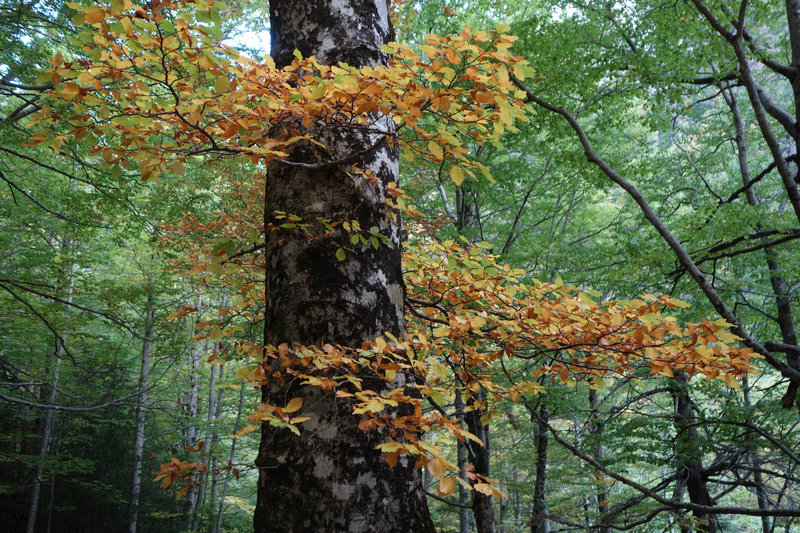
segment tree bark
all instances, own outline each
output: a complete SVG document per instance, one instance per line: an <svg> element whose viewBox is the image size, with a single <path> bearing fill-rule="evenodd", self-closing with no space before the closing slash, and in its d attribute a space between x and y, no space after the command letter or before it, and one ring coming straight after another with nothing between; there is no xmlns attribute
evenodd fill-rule
<svg viewBox="0 0 800 533"><path fill-rule="evenodd" d="M29 513L26 531L31 533L35 531L45 463L51 440L54 411L46 408L43 422L41 444L32 489ZM57 347L55 351L55 358L48 397L47 405L55 405L57 396L61 365L65 353L66 333L55 340ZM70 269L67 300L68 305L72 303L75 281L75 275L78 265L72 262ZM68 251L77 241L73 241L67 245ZM53 488L51 485L51 498Z"/></svg>
<svg viewBox="0 0 800 533"><path fill-rule="evenodd" d="M469 493L462 484L458 483L458 501L461 506L459 509L459 533L469 533L470 528L469 523ZM459 477L467 482L466 472L467 462L467 446L466 439L462 440L457 440L457 463L459 470ZM456 394L454 405L460 419L460 423L463 424L464 411L465 407L463 400L460 394Z"/></svg>
<svg viewBox="0 0 800 533"><path fill-rule="evenodd" d="M404 332L404 287L401 268L403 230L398 213L386 205L388 183L398 181L398 163L393 121L389 117L372 116L370 130L324 124L322 120L303 131L325 146L302 142L292 143L287 160L310 165L273 164L267 171L265 216L266 290L265 344L316 345L327 343L353 347L388 332L399 337ZM327 392L288 381L283 385L264 386L263 401L280 405L297 396L304 398L303 416L311 418L300 427L300 436L264 423L258 460L258 497L254 520L254 532L391 531L434 532L424 493L413 459L403 455L393 470L375 447L389 438L379 430L362 431L350 405ZM354 66L376 65L386 60L378 48L392 38L387 0L316 0L302 3L285 0L270 1L272 41L271 54L279 68L289 64L296 48L306 57L314 54L321 63L334 64L342 61ZM318 219L359 221L361 228L377 227L392 244L370 247L351 246L347 231L329 235L314 225ZM355 164L373 173L374 181L326 164L361 152L365 152ZM276 210L294 214L310 225L303 231L282 228L273 215ZM340 246L348 250L342 262L334 256ZM392 388L409 384L400 373ZM307 231L319 238L308 239Z"/></svg>
<svg viewBox="0 0 800 533"><path fill-rule="evenodd" d="M129 502L129 524L128 529L129 533L136 533L138 524L139 494L140 496L142 462L145 437L146 405L148 397L149 378L151 367L150 360L155 327L154 318L154 299L153 290L149 289L147 304L144 320L144 335L142 343L140 376L137 400L136 419L134 442L133 469Z"/></svg>
<svg viewBox="0 0 800 533"><path fill-rule="evenodd" d="M485 393L482 389L472 398L471 409L464 415L468 431L477 437L483 442L485 446L479 446L473 443L469 443L467 448L470 461L473 465L475 473L486 477L490 477L490 446L488 425L484 424L482 418L486 411L483 407L475 407L476 403L484 404L485 400ZM494 533L493 497L474 490L472 508L478 533Z"/></svg>
<svg viewBox="0 0 800 533"><path fill-rule="evenodd" d="M228 461L228 468L223 485L214 533L220 533L222 523L225 501L227 496L227 492L232 472L232 466L235 456L236 444L237 440L233 438L231 445ZM236 419L234 427L234 434L239 430L244 401L244 392L247 386L247 381L240 381L240 393Z"/></svg>
<svg viewBox="0 0 800 533"><path fill-rule="evenodd" d="M685 485L691 502L699 505L710 506L714 505L706 483L702 461L702 452L696 427L694 425L695 416L688 393L688 378L685 372L678 372L670 383L670 388L674 403L674 417L677 434L675 438L676 452L679 462L679 470L681 478L685 481ZM700 522L699 530L703 533L714 533L718 530L717 525L716 515L695 510L694 515Z"/></svg>
<svg viewBox="0 0 800 533"><path fill-rule="evenodd" d="M546 504L546 477L547 455L547 439L548 431L547 426L549 418L549 411L548 407L544 402L538 408L539 412L537 417L538 421L534 431L534 438L537 452L536 463L536 474L534 488L534 497L531 521L531 533L550 533L550 527L549 514Z"/></svg>
<svg viewBox="0 0 800 533"><path fill-rule="evenodd" d="M797 337L795 332L789 290L778 261L778 253L772 248L764 249L777 311L777 320L783 344L797 346ZM727 93L723 90L723 96L733 115L736 132L735 138L740 169L746 198L749 205L756 208L760 203L753 188L749 186L751 182L745 136L745 124L738 105L738 99L733 89L729 89ZM782 399L782 406L788 410L797 401L800 409L800 399L797 394L800 384L800 379L790 377L786 393ZM800 357L794 352L787 352L787 365L796 370L800 370ZM756 224L756 230L764 229L761 224Z"/></svg>
<svg viewBox="0 0 800 533"><path fill-rule="evenodd" d="M603 430L602 425L598 419L598 403L597 392L594 388L589 390L590 416L590 427L589 432L594 438L592 456L598 463L602 463L603 459L603 448L600 439ZM596 492L598 512L598 522L595 529L600 533L610 533L610 528L606 521L609 508L608 503L608 495L605 483L605 478L604 473L597 471L597 492Z"/></svg>

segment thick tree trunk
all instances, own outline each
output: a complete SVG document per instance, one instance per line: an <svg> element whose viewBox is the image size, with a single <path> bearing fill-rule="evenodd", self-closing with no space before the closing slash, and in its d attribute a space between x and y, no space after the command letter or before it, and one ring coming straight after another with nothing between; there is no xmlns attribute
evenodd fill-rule
<svg viewBox="0 0 800 533"><path fill-rule="evenodd" d="M398 213L386 206L388 183L398 181L397 151L392 140L395 128L389 117L371 117L371 131L316 123L306 132L325 146L299 142L291 145L288 161L310 165L273 164L268 171L265 212L267 270L265 343L314 344L328 343L359 348L364 338L403 334L402 228ZM350 406L331 393L290 383L282 387L264 387L264 401L284 405L290 397L304 397L303 415L311 418L300 426L300 436L264 424L257 465L259 469L258 497L254 520L255 533L336 531L361 532L434 532L424 493L413 459L403 455L392 470L374 446L389 439L378 430L363 432ZM378 48L391 39L387 0L317 0L306 2L271 0L272 57L280 68L291 61L294 49L330 65L342 61L355 66L376 65L385 59ZM314 225L318 219L359 221L361 228L377 227L392 243L377 248L352 246L347 231L329 235ZM272 217L276 210L299 216L317 238L312 240L296 229L281 229ZM331 168L325 164L372 148L353 164L373 172L374 182L341 168ZM347 248L346 258L340 262L335 256L338 247ZM399 375L392 387L402 386L405 376Z"/></svg>
<svg viewBox="0 0 800 533"><path fill-rule="evenodd" d="M136 533L138 525L139 498L141 486L141 475L145 433L146 407L148 396L149 379L151 367L150 360L155 327L154 326L154 298L152 288L148 295L147 306L144 319L144 335L142 343L141 364L137 401L132 480L129 501L129 522L128 529L129 533Z"/></svg>

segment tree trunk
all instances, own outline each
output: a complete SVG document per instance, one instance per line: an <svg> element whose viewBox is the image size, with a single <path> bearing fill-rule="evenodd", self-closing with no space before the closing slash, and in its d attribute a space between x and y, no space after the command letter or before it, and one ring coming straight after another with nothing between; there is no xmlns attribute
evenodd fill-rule
<svg viewBox="0 0 800 533"><path fill-rule="evenodd" d="M485 403L485 392L481 389L472 400L471 410L466 413L465 418L468 431L477 437L483 442L485 446L479 446L474 443L468 443L469 458L474 467L474 473L490 477L490 447L488 427L481 419L487 410L475 407L475 403ZM492 496L473 490L473 513L478 533L494 533L494 517Z"/></svg>
<svg viewBox="0 0 800 533"><path fill-rule="evenodd" d="M746 444L750 450L753 468L753 481L759 509L764 510L770 509L769 499L761 472L762 464L757 445L753 442L756 436L754 431L750 430L747 435ZM750 394L750 387L748 377L746 374L743 378L742 389L744 402L749 408L752 404ZM762 527L762 533L771 533L770 517L766 515L761 517Z"/></svg>
<svg viewBox="0 0 800 533"><path fill-rule="evenodd" d="M542 402L539 408L538 419L537 425L534 432L534 438L537 452L536 465L536 475L534 487L534 498L532 515L531 520L531 533L550 533L550 522L548 516L548 511L546 505L546 491L547 439L548 431L547 427L549 416L549 411L547 405Z"/></svg>
<svg viewBox="0 0 800 533"><path fill-rule="evenodd" d="M200 462L205 468L199 479L198 486L198 493L193 530L200 530L202 525L203 513L209 481L209 472L214 477L215 470L209 470L209 461L217 434L215 428L212 434L212 428L219 417L218 407L215 402L217 370L218 365L220 369L220 382L223 378L223 365L218 360L211 365L209 379L207 401L206 424L203 441L204 442L203 451ZM223 295L219 308L225 308L227 304L227 295ZM213 352L222 351L222 343L214 343ZM216 494L212 492L211 503L215 506ZM217 400L221 403L221 388Z"/></svg>
<svg viewBox="0 0 800 533"><path fill-rule="evenodd" d="M592 456L598 463L602 463L603 459L603 448L600 441L600 437L602 433L602 426L597 418L598 414L598 406L597 391L594 389L589 389L589 399L591 412L590 433L594 438ZM601 472L597 470L597 493L598 521L596 529L599 533L610 533L610 527L606 522L608 510L608 495L605 484L605 475Z"/></svg>
<svg viewBox="0 0 800 533"><path fill-rule="evenodd" d="M217 501L218 459L214 451L219 438L218 423L221 417L222 409L223 388L218 389L215 404L214 422L214 427L209 446L208 451L211 456L211 465L210 469L211 477L210 500L212 503L212 510ZM225 376L225 366L224 361L219 364L219 381L223 383Z"/></svg>
<svg viewBox="0 0 800 533"><path fill-rule="evenodd" d="M236 445L237 439L233 439L231 445L228 462L228 468L223 485L214 533L220 533L222 523L225 501L227 496L227 492L232 472L232 467L235 456ZM236 419L233 432L234 434L238 431L240 424L244 401L244 392L247 387L247 381L240 381L240 393Z"/></svg>
<svg viewBox="0 0 800 533"><path fill-rule="evenodd" d="M469 510L467 506L469 505L469 493L463 485L458 483L459 504L463 507L459 507L459 533L469 533ZM467 462L467 445L466 440L457 440L457 463L459 470L459 477L467 482L466 472ZM461 395L457 393L455 396L455 401L454 406L460 419L460 423L463 424L464 411L465 407Z"/></svg>
<svg viewBox="0 0 800 533"><path fill-rule="evenodd" d="M273 164L267 171L265 216L267 269L264 343L319 345L327 343L358 348L365 338L375 338L388 332L399 337L404 332L401 225L398 213L386 206L388 183L398 181L397 149L393 141L394 123L389 117L372 116L370 132L350 127L333 127L320 121L304 131L325 146L299 141L289 147L288 161L310 165ZM286 386L264 387L264 401L283 406L290 397L304 397L303 415L311 418L300 427L300 436L263 424L259 458L258 497L254 520L254 532L391 531L434 532L424 493L412 459L404 455L392 470L375 447L389 438L379 430L362 432L350 406L331 393L289 382ZM270 1L271 54L279 68L291 62L294 49L325 64L376 65L385 60L379 47L391 39L387 0L317 0L300 3L287 0ZM392 242L375 248L351 246L348 232L326 235L317 218L358 221L363 229L375 227ZM374 182L325 163L361 153L357 166L373 173ZM282 228L273 217L276 210L296 215L310 225L303 231ZM340 246L348 250L342 262L334 256ZM405 376L400 375L391 388L402 386ZM305 232L318 236L310 240Z"/></svg>
<svg viewBox="0 0 800 533"><path fill-rule="evenodd" d="M777 253L773 248L769 247L764 250L777 310L777 320L783 344L797 346L797 338L794 328L794 322L788 288L779 263ZM722 93L733 115L736 133L735 138L742 182L746 188L751 183L745 135L746 127L738 105L738 99L733 88ZM797 393L800 388L800 381L791 378L782 401L782 406L788 410L796 402L800 409L800 398ZM787 363L792 369L800 370L800 358L796 352L788 352L787 357ZM757 207L760 203L752 187L748 187L745 192L748 204L753 207ZM800 7L800 3L787 0L787 11L791 2ZM756 226L756 230L762 230L763 226L759 222ZM790 15L790 22L794 19Z"/></svg>
<svg viewBox="0 0 800 533"><path fill-rule="evenodd" d="M146 404L148 397L149 377L151 368L150 361L154 332L154 301L153 290L149 289L147 304L144 320L144 335L142 343L141 360L141 366L137 399L136 419L134 443L133 469L129 503L129 533L136 533L138 522L138 514L143 452L145 437Z"/></svg>
<svg viewBox="0 0 800 533"><path fill-rule="evenodd" d="M52 428L54 413L52 409L46 409L43 422L41 444L33 483L27 527L27 533L34 533L36 524L45 462L51 441ZM47 404L53 406L56 402L62 360L65 353L66 334L54 340L57 346L55 353L55 358ZM68 292L66 301L68 305L72 303L75 281L75 275L78 264L72 263L70 268Z"/></svg>
<svg viewBox="0 0 800 533"><path fill-rule="evenodd" d="M195 342L193 347L187 359L187 364L189 371L189 382L190 388L186 406L188 422L186 430L186 445L193 448L197 445L198 427L199 371L201 354L207 352L209 343L208 338L203 342ZM186 514L188 531L194 531L196 526L199 484L190 488L186 495ZM197 302L198 314L197 319L200 320L202 302L198 296ZM190 336L197 332L191 331Z"/></svg>
<svg viewBox="0 0 800 533"><path fill-rule="evenodd" d="M695 417L688 391L688 378L685 372L678 372L670 382L670 389L673 397L675 414L674 418L677 434L675 438L676 452L679 462L679 470L683 479L691 502L695 504L710 506L714 505L706 483L702 461L702 450L698 433L694 425ZM700 522L699 531L706 533L715 533L717 529L716 515L700 511L694 511L694 515Z"/></svg>

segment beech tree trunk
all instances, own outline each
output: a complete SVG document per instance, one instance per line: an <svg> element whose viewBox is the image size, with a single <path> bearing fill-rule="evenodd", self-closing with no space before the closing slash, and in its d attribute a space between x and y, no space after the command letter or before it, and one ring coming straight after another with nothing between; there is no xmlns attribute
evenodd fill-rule
<svg viewBox="0 0 800 533"><path fill-rule="evenodd" d="M536 474L534 488L534 497L531 521L531 533L549 533L550 529L549 512L546 505L546 476L547 454L547 425L549 418L549 409L542 399L541 405L536 408L539 412L536 420L537 424L534 431L534 437L537 451L536 464Z"/></svg>
<svg viewBox="0 0 800 533"><path fill-rule="evenodd" d="M151 354L155 331L154 312L154 294L153 289L149 288L147 303L144 320L144 336L142 341L141 364L137 400L132 480L129 498L129 510L128 529L129 533L136 533L138 525L139 498L141 489L143 453L144 449L146 415L150 373L151 369Z"/></svg>
<svg viewBox="0 0 800 533"><path fill-rule="evenodd" d="M592 456L598 463L602 463L603 459L603 449L600 438L603 430L601 422L598 419L598 403L597 392L594 388L589 390L590 416L591 422L589 431L594 437L592 445L593 447ZM596 473L597 479L597 487L596 491L598 514L598 522L595 528L599 533L610 533L611 529L607 523L608 518L607 515L609 509L608 502L608 495L605 483L605 477L603 473L599 471Z"/></svg>
<svg viewBox="0 0 800 533"><path fill-rule="evenodd" d="M675 438L676 452L679 462L679 471L684 481L691 503L713 507L714 503L707 486L702 461L702 452L699 435L695 426L695 415L688 392L688 377L685 372L678 372L670 383L670 388L674 403L674 420L677 433ZM698 531L705 533L714 533L718 531L716 515L694 510L694 515L699 521Z"/></svg>
<svg viewBox="0 0 800 533"><path fill-rule="evenodd" d="M33 533L36 527L41 489L45 465L51 441L54 413L53 409L45 409L42 431L41 444L33 484L26 533ZM58 386L62 361L65 354L65 344L67 340L66 331L60 338L55 340L56 345L55 358L51 379L50 388L47 398L48 405L55 405L58 392ZM72 304L75 281L75 274L78 266L76 262L71 264L69 276L69 286L67 294L67 304ZM77 242L77 240L67 242L67 251L71 253L70 247L74 246ZM55 475L54 473L50 489L52 498Z"/></svg>
<svg viewBox="0 0 800 533"><path fill-rule="evenodd" d="M387 183L399 180L393 121L389 117L371 116L370 131L315 122L304 132L323 144L292 143L287 161L306 165L274 164L267 171L265 218L267 260L265 342L313 345L327 343L358 348L364 339L390 334L401 335L404 330L404 287L401 268L403 230L398 213L386 206ZM264 401L284 405L291 397L304 397L303 415L311 418L300 426L300 435L264 424L257 465L259 469L258 496L254 520L254 532L434 532L415 460L404 455L392 470L374 446L389 439L379 431L362 432L350 406L330 392L297 385L296 380L281 387L264 387ZM279 68L291 62L294 49L329 65L342 61L355 66L376 65L386 60L379 47L392 39L387 0L316 0L305 2L270 0L271 54ZM375 227L392 242L375 248L350 245L350 234L343 231L327 236L321 226L316 227L318 216L330 220L356 220L363 229ZM364 152L352 165L373 172L374 182L327 163ZM280 222L272 218L276 210L296 215L310 225L303 230L279 228ZM338 247L347 248L346 258L340 262L335 256ZM404 377L400 375L392 387L402 386ZM309 239L304 232L313 233L317 238Z"/></svg>
<svg viewBox="0 0 800 533"><path fill-rule="evenodd" d="M474 408L474 402L484 402L486 393L481 389L473 398L470 403L473 408L464 415L468 431L477 437L483 442L485 446L479 446L473 443L468 443L467 448L469 461L473 464L475 473L488 477L491 475L490 466L490 441L488 427L481 419L486 412L483 408ZM493 497L473 490L473 500L472 507L477 533L494 533Z"/></svg>

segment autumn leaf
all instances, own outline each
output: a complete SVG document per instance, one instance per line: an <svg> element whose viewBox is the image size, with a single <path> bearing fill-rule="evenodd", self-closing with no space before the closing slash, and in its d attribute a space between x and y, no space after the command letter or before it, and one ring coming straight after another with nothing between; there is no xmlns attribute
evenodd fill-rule
<svg viewBox="0 0 800 533"><path fill-rule="evenodd" d="M445 496L453 492L456 486L456 479L453 477L445 477L439 480L437 491L441 496Z"/></svg>
<svg viewBox="0 0 800 533"><path fill-rule="evenodd" d="M282 410L285 413L293 413L299 410L303 405L303 397L293 397L288 403Z"/></svg>

